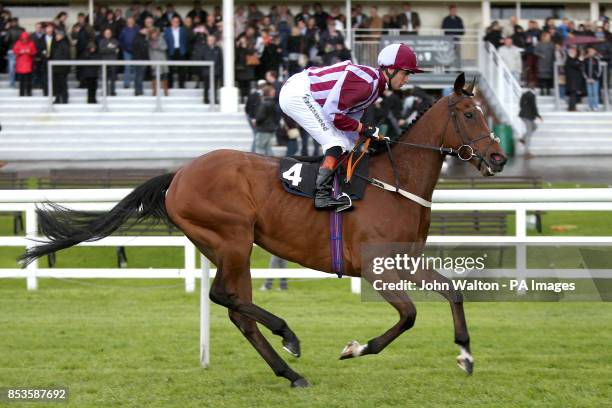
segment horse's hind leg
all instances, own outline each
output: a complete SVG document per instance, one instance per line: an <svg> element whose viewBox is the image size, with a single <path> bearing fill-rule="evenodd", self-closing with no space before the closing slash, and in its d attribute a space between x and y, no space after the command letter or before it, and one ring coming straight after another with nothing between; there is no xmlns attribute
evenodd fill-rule
<svg viewBox="0 0 612 408"><path fill-rule="evenodd" d="M309 382L291 369L288 365L276 352L271 346L267 340L262 334L257 326L256 321L245 316L235 311L229 310L229 315L230 319L238 328L242 333L246 339L250 342L260 355L268 364L272 369L276 376L281 376L291 380L291 387L309 387Z"/></svg>
<svg viewBox="0 0 612 408"><path fill-rule="evenodd" d="M276 375L287 378L293 387L304 387L309 385L305 379L290 368L274 350L256 326L256 322L263 324L275 334L283 336L283 345L293 354L299 355L299 341L295 335L289 328L285 321L252 303L252 284L249 269L249 258L251 247L243 251L230 249L215 251L217 256L217 274L211 286L210 297L212 301L228 308L230 312L230 318L259 353L270 366Z"/></svg>
<svg viewBox="0 0 612 408"><path fill-rule="evenodd" d="M446 283L446 285L435 285L438 286L445 286L449 288L448 290L437 290L450 304L453 319L455 343L460 346L461 353L457 358L458 366L471 375L473 371L473 359L470 349L470 341L463 305L463 296L461 292L454 289L452 282L435 270L427 269L429 270L420 270L413 275L413 280L418 283L423 282L429 282Z"/></svg>
<svg viewBox="0 0 612 408"><path fill-rule="evenodd" d="M370 354L377 354L380 352L404 332L408 330L414 325L416 318L416 308L411 300L408 296L405 291L399 291L381 290L377 292L390 304L398 311L400 317L398 322L383 334L370 340L366 345L361 345L355 341L349 342L340 355L340 359L345 359ZM385 283L396 283L400 281L399 276L391 271L385 274ZM372 279L369 277L363 277L372 284Z"/></svg>

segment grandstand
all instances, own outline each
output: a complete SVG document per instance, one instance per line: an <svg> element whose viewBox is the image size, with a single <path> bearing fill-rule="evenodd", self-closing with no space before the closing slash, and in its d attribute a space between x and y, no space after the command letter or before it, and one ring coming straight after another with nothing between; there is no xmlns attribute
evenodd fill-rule
<svg viewBox="0 0 612 408"><path fill-rule="evenodd" d="M73 68L68 81L70 104L57 105L35 88L32 97L20 97L17 89L10 89L8 74L0 74L0 122L3 126L0 142L0 160L12 162L69 161L157 160L182 161L221 147L250 150L252 142L252 132L242 112L244 99L238 101L238 89L232 86L221 88L219 105L202 104L202 89L195 89L195 82L188 82L185 89L170 89L170 95L159 100L152 96L150 82L145 80L145 95L137 98L133 97L133 89L123 89L121 72L117 79L117 95L104 98L100 79L97 92L99 100L107 101L103 106L86 104L86 90L80 88ZM457 71L461 70L478 79L485 103L490 107L490 124L503 123L511 126L516 140L525 129L518 116L518 99L525 85L512 80L510 73L498 55L488 50L483 40L485 29L492 20L500 20L505 31L509 16L517 15L519 24L525 26L532 18L542 25L545 17L554 16L560 24L563 17L569 17L576 22L605 21L605 11L598 2L578 2L561 5L548 5L527 1L512 5L484 2L458 3L458 15L463 19L464 31L455 37L456 61L445 65L425 64L429 73L414 76L412 84L428 91L435 97L446 89ZM612 122L612 114L605 112L564 112L567 105L563 97L538 96L538 104L544 119L532 140L531 151L534 156L612 154L612 139L608 137L607 130ZM361 21L361 16L369 19L372 12L367 5L349 2L343 3L323 2L323 13L334 20L356 62L373 65L383 37L406 34L402 27L386 25L378 29ZM25 3L5 8L20 19L19 24L31 32L37 22L50 21L63 10L68 13L66 28L76 23L78 12L89 13L94 26L106 3L71 2L65 5ZM418 13L420 38L439 37L445 33L440 24L449 11L445 2L412 3L412 12ZM217 27L230 34L239 35L240 9L244 10L246 19L255 11L237 2L234 24L230 21L218 22ZM109 2L108 10L122 9L124 16L154 10L145 5ZM379 3L378 14L385 17L404 14L403 3ZM224 80L233 84L235 78L233 52L224 52ZM176 12L186 17L192 7L191 2L176 2ZM288 1L289 13L297 18L302 7ZM273 11L268 3L263 2L256 5L264 16ZM218 43L226 50L233 49L233 36ZM279 32L281 22L263 28ZM287 77L285 56L284 67L279 70L281 80ZM215 14L213 5L205 4L204 11ZM225 1L222 6L233 11L233 2ZM577 106L579 111L587 110L586 102ZM352 9L352 19L343 17ZM520 155L524 151L517 146L516 153ZM318 18L312 7L310 14ZM275 151L282 155L283 147Z"/></svg>

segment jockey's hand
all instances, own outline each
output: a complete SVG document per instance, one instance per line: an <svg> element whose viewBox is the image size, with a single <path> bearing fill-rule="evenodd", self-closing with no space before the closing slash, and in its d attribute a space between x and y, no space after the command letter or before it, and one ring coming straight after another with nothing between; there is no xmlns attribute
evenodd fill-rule
<svg viewBox="0 0 612 408"><path fill-rule="evenodd" d="M379 128L375 126L369 125L365 125L364 123L362 133L365 137L369 137L374 139L376 140L380 140Z"/></svg>
<svg viewBox="0 0 612 408"><path fill-rule="evenodd" d="M364 125L362 132L364 136L369 137L373 139L378 141L389 140L389 138L382 135L379 128L371 125Z"/></svg>

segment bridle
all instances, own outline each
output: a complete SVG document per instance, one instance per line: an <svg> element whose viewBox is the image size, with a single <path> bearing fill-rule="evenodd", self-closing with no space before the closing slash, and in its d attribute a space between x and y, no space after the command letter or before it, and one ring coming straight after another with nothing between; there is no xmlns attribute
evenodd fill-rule
<svg viewBox="0 0 612 408"><path fill-rule="evenodd" d="M469 138L467 132L460 124L454 108L463 98L467 98L470 96L463 96L458 99L454 100L450 97L448 104L449 114L440 138L440 145L436 146L414 143L405 142L397 140L388 142L395 144L400 144L423 149L438 151L440 154L455 157L462 161L466 162L476 158L478 159L477 167L479 171L484 163L491 170L491 165L486 158L488 152L494 143L499 143L499 138L497 138L493 132L478 136L472 139ZM450 120L452 119L454 129L462 144L459 148L445 147L445 137ZM479 141L487 138L491 140L482 154L474 150L474 144Z"/></svg>

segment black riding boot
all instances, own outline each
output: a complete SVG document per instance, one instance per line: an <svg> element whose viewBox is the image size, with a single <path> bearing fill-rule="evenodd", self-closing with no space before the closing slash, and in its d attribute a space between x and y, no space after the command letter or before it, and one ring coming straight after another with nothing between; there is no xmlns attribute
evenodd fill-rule
<svg viewBox="0 0 612 408"><path fill-rule="evenodd" d="M331 209L342 206L348 205L349 201L345 198L336 199L332 197L333 176L332 174L333 170L325 167L320 167L316 181L315 198L314 203L316 209Z"/></svg>

